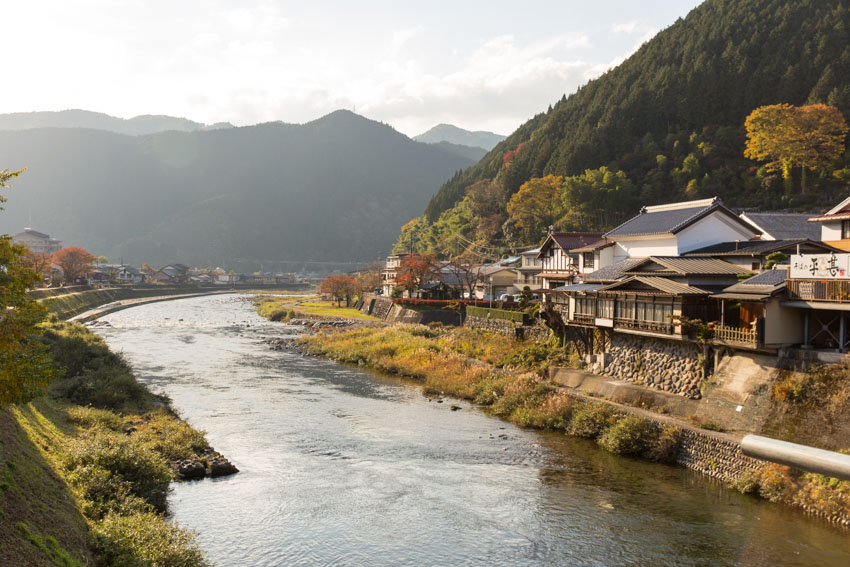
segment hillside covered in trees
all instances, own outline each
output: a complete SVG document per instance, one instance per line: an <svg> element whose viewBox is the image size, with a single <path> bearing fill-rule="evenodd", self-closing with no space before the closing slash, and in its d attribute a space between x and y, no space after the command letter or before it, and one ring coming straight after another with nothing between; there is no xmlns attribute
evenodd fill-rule
<svg viewBox="0 0 850 567"><path fill-rule="evenodd" d="M798 105L821 103L835 106L850 118L850 4L840 0L708 0L649 41L627 60L529 120L472 167L449 178L428 204L424 215L406 224L396 248L415 248L441 253L480 241L497 251L537 244L545 228L600 230L611 228L635 213L643 205L719 195L730 206L742 208L820 210L846 196L850 173L847 152L822 171L809 171L804 185L801 170L794 171L790 184L759 162L744 158L746 117L759 106L783 103Z"/></svg>
<svg viewBox="0 0 850 567"><path fill-rule="evenodd" d="M438 185L451 174L475 162L435 146L415 142L388 126L345 111L339 111L304 125L272 123L247 127L193 132L163 132L141 136L127 136L99 130L75 128L51 128L0 132L0 154L8 170L26 169L10 192L0 231L14 234L29 226L94 253L130 263L158 265L177 262L200 266L221 266L238 270L298 268L298 261L352 262L373 260L386 254L401 224L422 210Z"/></svg>

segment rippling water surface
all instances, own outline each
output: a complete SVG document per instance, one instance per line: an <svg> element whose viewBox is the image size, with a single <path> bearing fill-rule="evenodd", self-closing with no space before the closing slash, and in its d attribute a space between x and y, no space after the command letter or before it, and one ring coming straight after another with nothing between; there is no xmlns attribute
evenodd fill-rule
<svg viewBox="0 0 850 567"><path fill-rule="evenodd" d="M518 429L461 402L462 412L425 398L416 385L284 351L270 351L262 340L297 333L297 329L261 320L243 297L234 295L184 299L132 308L103 317L111 326L97 329L115 349L123 351L141 379L155 391L168 394L181 414L208 434L209 442L243 471L228 478L176 484L169 502L176 521L198 531L201 545L219 566L338 565L430 565L711 565L847 567L850 563L850 533L775 506L739 495L684 470L611 456L586 441Z"/></svg>

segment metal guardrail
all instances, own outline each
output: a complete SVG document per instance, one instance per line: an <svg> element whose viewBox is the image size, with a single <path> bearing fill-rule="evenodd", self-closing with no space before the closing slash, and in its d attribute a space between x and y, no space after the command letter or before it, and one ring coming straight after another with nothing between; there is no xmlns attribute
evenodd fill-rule
<svg viewBox="0 0 850 567"><path fill-rule="evenodd" d="M744 455L844 480L850 480L850 456L835 452L754 435L746 435L741 442L742 451Z"/></svg>

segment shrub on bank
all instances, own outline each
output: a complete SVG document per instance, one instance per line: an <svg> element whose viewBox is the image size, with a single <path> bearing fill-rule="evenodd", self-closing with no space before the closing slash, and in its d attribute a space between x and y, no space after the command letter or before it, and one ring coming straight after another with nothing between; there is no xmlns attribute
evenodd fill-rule
<svg viewBox="0 0 850 567"><path fill-rule="evenodd" d="M659 434L659 429L657 425L648 419L635 415L627 415L606 429L599 438L599 445L610 452L622 455L637 455L648 454Z"/></svg>
<svg viewBox="0 0 850 567"><path fill-rule="evenodd" d="M132 436L143 446L155 452L167 460L190 459L198 456L211 449L203 431L194 429L188 423L177 419L163 411L157 411L141 421L133 422L137 430Z"/></svg>
<svg viewBox="0 0 850 567"><path fill-rule="evenodd" d="M615 423L617 418L613 407L605 403L587 402L580 402L573 411L567 429L568 433L575 436L594 439L598 438L602 433L606 429Z"/></svg>
<svg viewBox="0 0 850 567"><path fill-rule="evenodd" d="M96 429L71 442L65 460L64 465L72 481L82 494L95 494L102 495L104 491L113 491L119 501L125 488L132 495L144 500L157 510L162 511L166 510L166 499L172 475L164 459L133 436L127 436ZM101 469L118 480L107 485L92 486L92 483L102 483L103 475L98 472L92 472L92 469Z"/></svg>
<svg viewBox="0 0 850 567"><path fill-rule="evenodd" d="M123 419L118 415L111 411L92 407L74 406L68 409L67 414L69 421L86 428L100 427L114 431L120 430L123 426Z"/></svg>
<svg viewBox="0 0 850 567"><path fill-rule="evenodd" d="M151 407L150 394L134 377L128 364L118 355L112 352L101 338L82 325L58 321L54 318L45 323L44 341L48 345L51 355L60 367L60 377L52 385L52 392L79 405L119 411L145 411Z"/></svg>
<svg viewBox="0 0 850 567"><path fill-rule="evenodd" d="M109 514L104 520L93 527L95 546L107 567L211 567L196 544L192 532L170 523L163 517L151 512L140 512L129 515Z"/></svg>

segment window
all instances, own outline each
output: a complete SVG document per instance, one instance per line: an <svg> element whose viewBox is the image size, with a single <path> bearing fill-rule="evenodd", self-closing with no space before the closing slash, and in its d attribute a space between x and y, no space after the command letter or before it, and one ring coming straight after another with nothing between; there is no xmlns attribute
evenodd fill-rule
<svg viewBox="0 0 850 567"><path fill-rule="evenodd" d="M761 267L761 266L759 261L753 261L751 265L751 270L754 271L759 271Z"/></svg>
<svg viewBox="0 0 850 567"><path fill-rule="evenodd" d="M841 224L841 239L850 239L850 220L843 220Z"/></svg>
<svg viewBox="0 0 850 567"><path fill-rule="evenodd" d="M598 303L598 317L603 318L611 319L614 315L614 299L600 299Z"/></svg>
<svg viewBox="0 0 850 567"><path fill-rule="evenodd" d="M594 268L594 252L583 252L583 263L585 272L592 271Z"/></svg>
<svg viewBox="0 0 850 567"><path fill-rule="evenodd" d="M595 299L581 298L576 298L575 309L576 314L587 315L594 315Z"/></svg>

